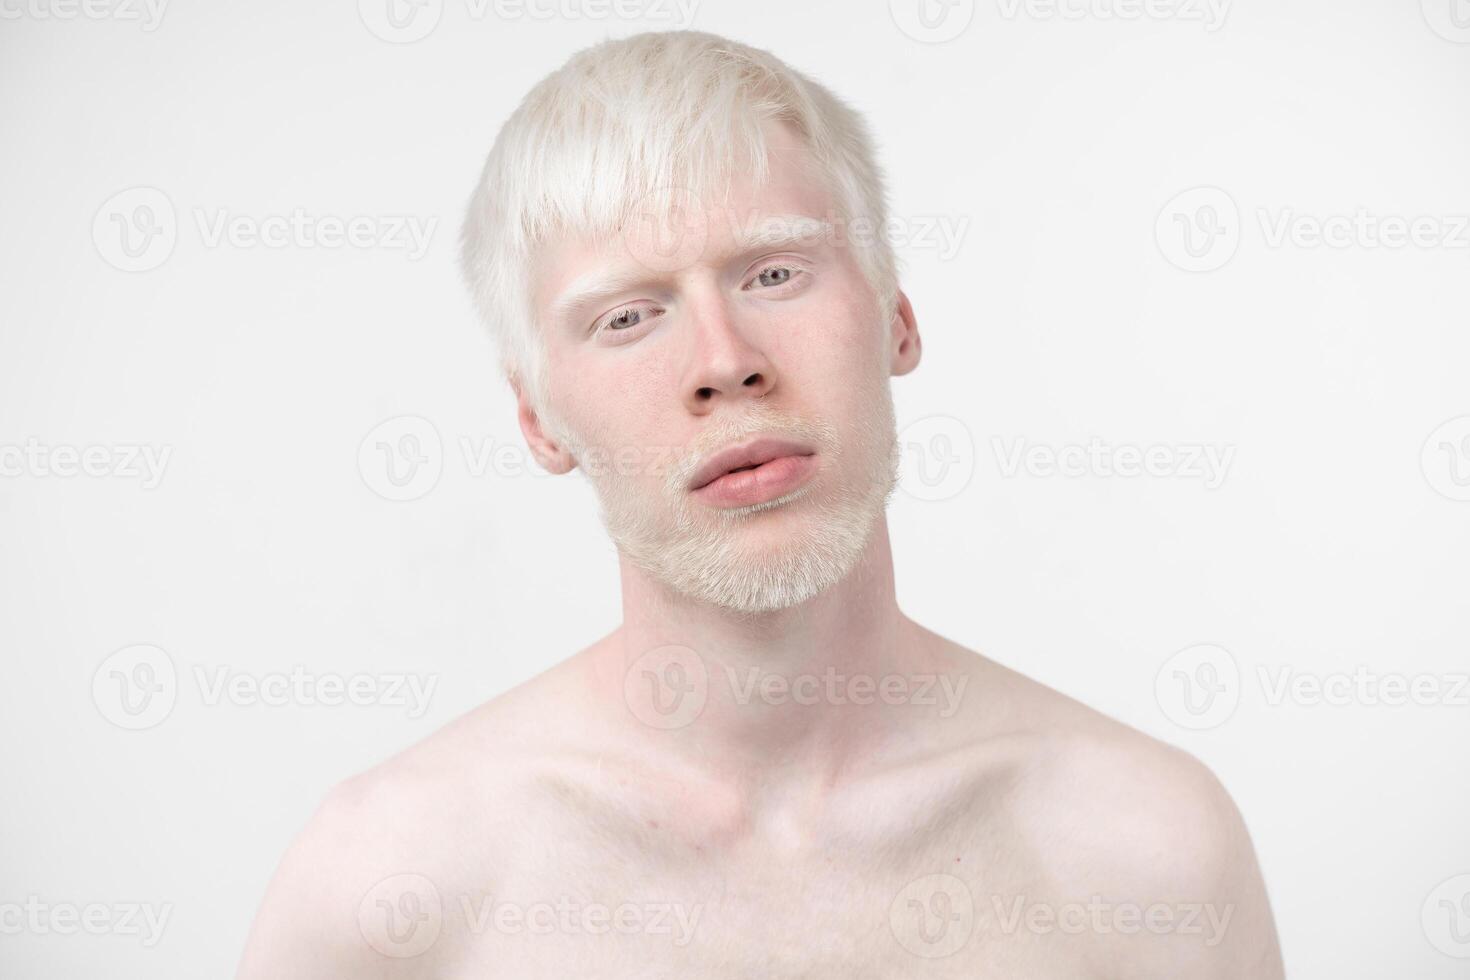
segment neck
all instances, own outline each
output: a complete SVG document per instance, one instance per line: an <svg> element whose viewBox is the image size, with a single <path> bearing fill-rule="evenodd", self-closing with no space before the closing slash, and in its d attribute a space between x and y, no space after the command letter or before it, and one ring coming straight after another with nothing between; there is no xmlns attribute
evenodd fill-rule
<svg viewBox="0 0 1470 980"><path fill-rule="evenodd" d="M905 713L889 709L877 692L885 677L907 678L926 669L918 627L897 608L886 519L880 516L855 567L842 581L798 606L763 614L740 613L675 594L623 560L622 564L624 622L603 647L598 684L606 699L668 695L660 704L670 706L681 690L690 698L664 731L640 718L637 711L621 712L629 726L723 780L747 784L769 784L786 771L827 782L896 733ZM649 653L673 646L677 667L662 653ZM631 671L638 676L626 687Z"/></svg>

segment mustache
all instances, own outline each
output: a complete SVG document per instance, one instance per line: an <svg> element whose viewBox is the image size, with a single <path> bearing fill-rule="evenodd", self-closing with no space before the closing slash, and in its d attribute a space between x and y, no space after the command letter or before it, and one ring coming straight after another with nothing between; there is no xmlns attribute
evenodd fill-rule
<svg viewBox="0 0 1470 980"><path fill-rule="evenodd" d="M739 412L713 417L699 434L675 453L665 475L666 488L672 493L680 493L689 485L703 461L713 454L729 446L762 436L779 437L810 443L820 453L835 454L838 442L835 426L821 418L807 418L791 414L758 401Z"/></svg>
<svg viewBox="0 0 1470 980"><path fill-rule="evenodd" d="M837 428L825 418L799 416L755 400L742 408L711 416L697 434L682 446L634 446L624 441L604 439L594 432L586 439L563 424L558 434L588 478L638 476L650 469L660 478L670 496L681 496L706 458L725 447L760 436L782 437L809 443L820 453L834 456L840 448Z"/></svg>

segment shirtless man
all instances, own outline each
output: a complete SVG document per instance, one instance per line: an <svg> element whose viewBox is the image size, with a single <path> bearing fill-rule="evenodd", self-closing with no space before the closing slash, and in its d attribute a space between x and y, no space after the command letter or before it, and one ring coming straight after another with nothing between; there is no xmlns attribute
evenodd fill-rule
<svg viewBox="0 0 1470 980"><path fill-rule="evenodd" d="M1227 793L1201 764L923 628L897 608L885 509L898 477L890 380L919 366L921 337L885 238L883 187L862 120L825 90L766 53L703 33L644 34L584 51L535 88L500 133L465 222L465 268L517 396L519 423L538 463L556 474L582 468L619 554L624 621L614 632L387 762L334 788L282 862L256 921L238 975L245 980L357 978L843 978L974 977L1256 979L1283 975L1274 926L1247 832Z"/></svg>

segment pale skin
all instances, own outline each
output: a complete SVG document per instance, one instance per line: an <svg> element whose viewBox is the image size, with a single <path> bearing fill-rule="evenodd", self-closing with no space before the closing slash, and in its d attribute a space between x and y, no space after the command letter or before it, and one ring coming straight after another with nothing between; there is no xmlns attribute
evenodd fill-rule
<svg viewBox="0 0 1470 980"><path fill-rule="evenodd" d="M880 512L850 575L803 603L773 612L745 615L682 595L625 558L620 563L623 623L610 634L383 764L334 788L281 864L258 915L238 974L244 980L392 977L774 977L1279 978L1283 972L1267 896L1241 816L1212 773L1192 759L920 626L898 608L887 524ZM697 261L562 310L545 328L553 401L567 425L628 445L688 446L717 415L740 416L757 398L794 418L823 416L846 438L873 410L867 378L905 376L920 364L919 328L907 296L880 330L877 299L845 244L826 241L742 248L729 222L716 219ZM737 214L830 217L830 197L808 171L796 136L772 132L772 180L758 189L738 182L725 206ZM590 273L637 271L628 241L550 243L535 269L537 307L547 309ZM659 715L638 699L644 680L689 678L647 655L670 645L694 651L707 679L694 714ZM814 517L809 498L759 512L735 530L746 549L773 547ZM518 388L519 423L540 465L559 474L580 465ZM628 337L588 339L588 326L641 302L639 323ZM859 480L851 454L823 460L815 481ZM658 502L658 475L632 473L623 487ZM805 273L766 291L772 265Z"/></svg>

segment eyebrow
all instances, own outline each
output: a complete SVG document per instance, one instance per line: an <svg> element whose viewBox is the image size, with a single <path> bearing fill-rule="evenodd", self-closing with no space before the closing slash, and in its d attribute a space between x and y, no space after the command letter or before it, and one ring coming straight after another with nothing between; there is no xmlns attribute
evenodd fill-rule
<svg viewBox="0 0 1470 980"><path fill-rule="evenodd" d="M828 221L797 215L775 215L764 218L748 227L734 229L733 255L742 255L756 250L797 245L809 245L816 241L831 241L835 234L835 227ZM595 271L581 276L568 285L550 305L548 314L554 322L560 322L583 306L625 290L630 290L653 281L658 277L643 268L614 272Z"/></svg>
<svg viewBox="0 0 1470 980"><path fill-rule="evenodd" d="M738 252L745 252L761 248L807 243L814 239L830 241L835 237L835 227L828 221L803 216L785 215L775 215L764 218L754 227L738 230L735 236L735 247Z"/></svg>

